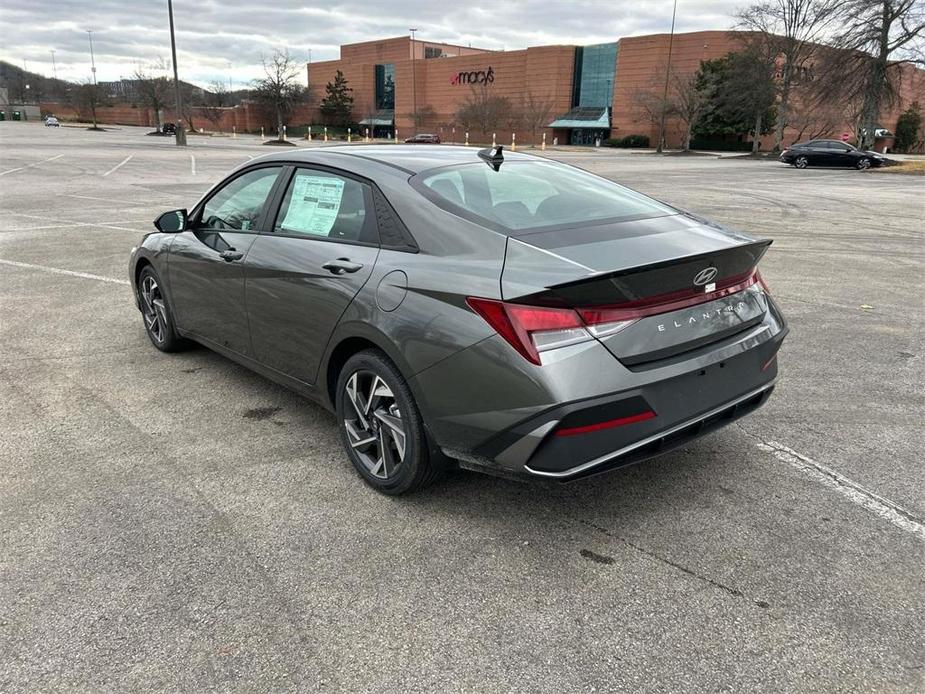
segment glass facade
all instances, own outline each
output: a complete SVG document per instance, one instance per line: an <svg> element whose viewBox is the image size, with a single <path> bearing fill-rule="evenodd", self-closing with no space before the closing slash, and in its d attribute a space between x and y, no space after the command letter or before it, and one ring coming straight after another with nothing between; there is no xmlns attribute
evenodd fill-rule
<svg viewBox="0 0 925 694"><path fill-rule="evenodd" d="M377 64L375 67L375 98L376 108L380 110L385 109L394 109L395 81L395 69L394 64Z"/></svg>
<svg viewBox="0 0 925 694"><path fill-rule="evenodd" d="M572 108L583 107L587 108L594 107L605 109L609 116L612 103L618 47L617 42L576 47L573 79ZM572 128L569 133L569 143L577 145L595 145L610 135L610 129L590 128Z"/></svg>
<svg viewBox="0 0 925 694"><path fill-rule="evenodd" d="M617 43L606 43L576 48L573 100L573 106L584 106L610 107L612 102L617 53Z"/></svg>

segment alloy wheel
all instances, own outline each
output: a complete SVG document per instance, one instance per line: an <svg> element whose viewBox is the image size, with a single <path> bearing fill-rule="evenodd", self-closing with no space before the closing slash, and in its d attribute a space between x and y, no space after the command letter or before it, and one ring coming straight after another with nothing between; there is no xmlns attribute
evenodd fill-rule
<svg viewBox="0 0 925 694"><path fill-rule="evenodd" d="M142 312L146 327L152 338L158 343L164 343L167 333L166 305L155 277L149 274L143 279L141 286Z"/></svg>
<svg viewBox="0 0 925 694"><path fill-rule="evenodd" d="M350 405L344 408L344 425L348 435L350 445L366 469L372 476L382 479L391 479L405 460L407 437L404 424L392 390L381 377L371 371L361 370L352 374L345 384L345 396Z"/></svg>
<svg viewBox="0 0 925 694"><path fill-rule="evenodd" d="M871 161L867 158L863 158L858 161L857 166L858 170L863 170L868 169L871 165Z"/></svg>
<svg viewBox="0 0 925 694"><path fill-rule="evenodd" d="M801 169L806 168L808 164L808 159L804 156L799 156L795 161L795 166Z"/></svg>

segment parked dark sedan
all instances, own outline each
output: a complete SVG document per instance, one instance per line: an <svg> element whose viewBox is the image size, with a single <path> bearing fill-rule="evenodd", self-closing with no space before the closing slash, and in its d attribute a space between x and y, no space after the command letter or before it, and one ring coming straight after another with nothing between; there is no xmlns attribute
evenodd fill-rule
<svg viewBox="0 0 925 694"><path fill-rule="evenodd" d="M851 167L862 170L883 165L886 160L883 156L875 152L859 150L850 144L835 140L813 140L807 142L795 144L783 151L780 156L780 161L802 169L811 166L838 167Z"/></svg>
<svg viewBox="0 0 925 694"><path fill-rule="evenodd" d="M405 143L410 144L440 144L441 142L439 135L433 134L417 134L404 140Z"/></svg>
<svg viewBox="0 0 925 694"><path fill-rule="evenodd" d="M346 453L365 482L386 494L420 489L449 465L524 477L570 480L642 460L684 444L752 412L770 397L777 374L776 355L788 328L756 268L771 241L758 240L657 201L578 168L498 148L373 146L324 148L267 155L232 172L191 208L164 213L130 258L129 274L148 337L159 351L175 351L190 338L336 411Z"/></svg>

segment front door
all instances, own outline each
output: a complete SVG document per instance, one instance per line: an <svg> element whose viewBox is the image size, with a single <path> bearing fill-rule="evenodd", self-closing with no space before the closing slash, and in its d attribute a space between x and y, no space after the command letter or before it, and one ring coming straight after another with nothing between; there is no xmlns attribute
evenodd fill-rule
<svg viewBox="0 0 925 694"><path fill-rule="evenodd" d="M365 182L333 172L307 167L294 170L271 231L259 235L248 255L246 263L246 300L255 358L267 366L306 383L316 382L319 362L331 335L344 311L370 276L378 255L378 231L371 190Z"/></svg>
<svg viewBox="0 0 925 694"><path fill-rule="evenodd" d="M176 321L179 328L216 345L249 356L252 352L244 301L244 261L264 223L267 199L282 168L277 165L252 169L236 176L210 196L199 213L194 213L191 223L192 229L176 235L170 249L168 272L171 297Z"/></svg>

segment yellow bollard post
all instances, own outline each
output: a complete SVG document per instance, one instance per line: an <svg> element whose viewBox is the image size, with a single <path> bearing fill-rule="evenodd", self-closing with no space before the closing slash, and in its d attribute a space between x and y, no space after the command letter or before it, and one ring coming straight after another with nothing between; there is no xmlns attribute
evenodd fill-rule
<svg viewBox="0 0 925 694"><path fill-rule="evenodd" d="M352 134L352 130L353 129L349 128L347 130L347 142L350 143L351 143L352 139L351 140Z"/></svg>
<svg viewBox="0 0 925 694"><path fill-rule="evenodd" d="M511 147L512 151L516 151L516 133L512 133L512 143Z"/></svg>
<svg viewBox="0 0 925 694"><path fill-rule="evenodd" d="M311 126L308 126L307 133L307 137L308 141L312 142L312 137Z"/></svg>
<svg viewBox="0 0 925 694"><path fill-rule="evenodd" d="M236 126L233 126L233 136L232 134L233 139L236 139Z"/></svg>
<svg viewBox="0 0 925 694"><path fill-rule="evenodd" d="M545 131L542 135L541 151L545 151L546 147L546 135Z"/></svg>
<svg viewBox="0 0 925 694"><path fill-rule="evenodd" d="M398 136L398 132L397 128L394 132L394 143L397 144L398 144L399 141Z"/></svg>
<svg viewBox="0 0 925 694"><path fill-rule="evenodd" d="M496 145L496 133L493 133L492 140L492 147L495 147Z"/></svg>
<svg viewBox="0 0 925 694"><path fill-rule="evenodd" d="M261 130L261 140L264 140L265 138L264 132L264 128L262 125Z"/></svg>
<svg viewBox="0 0 925 694"><path fill-rule="evenodd" d="M465 146L469 146L469 133L467 130L465 133Z"/></svg>
<svg viewBox="0 0 925 694"><path fill-rule="evenodd" d="M368 142L370 141L369 134L369 129L367 128L365 128L365 142L369 143Z"/></svg>
<svg viewBox="0 0 925 694"><path fill-rule="evenodd" d="M283 125L283 129L282 138L284 141L287 140L287 126L285 125Z"/></svg>
<svg viewBox="0 0 925 694"><path fill-rule="evenodd" d="M324 134L323 141L326 142L328 141L328 137L327 126L324 126Z"/></svg>

